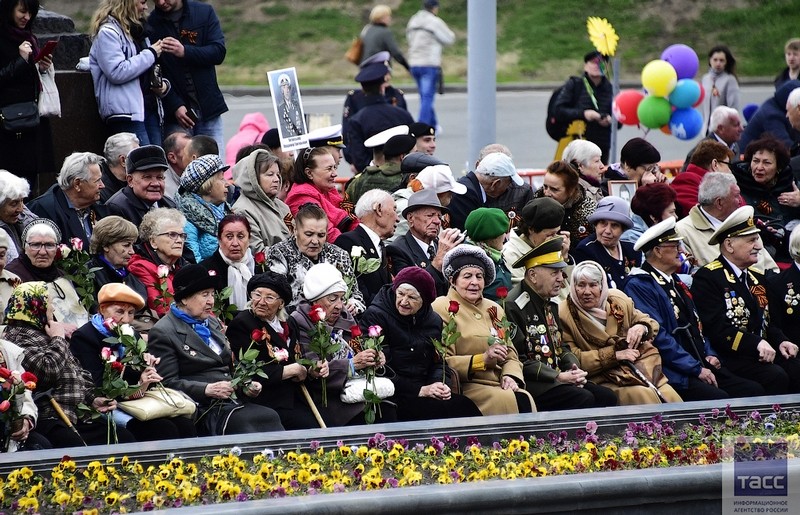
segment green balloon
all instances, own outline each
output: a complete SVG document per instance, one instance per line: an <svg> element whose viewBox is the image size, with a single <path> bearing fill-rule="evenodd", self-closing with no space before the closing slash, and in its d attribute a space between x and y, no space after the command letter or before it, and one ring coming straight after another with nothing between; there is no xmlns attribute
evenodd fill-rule
<svg viewBox="0 0 800 515"><path fill-rule="evenodd" d="M637 110L637 114L641 125L651 129L659 129L669 122L671 114L671 106L669 102L666 98L653 96L649 95L642 100L639 105Z"/></svg>

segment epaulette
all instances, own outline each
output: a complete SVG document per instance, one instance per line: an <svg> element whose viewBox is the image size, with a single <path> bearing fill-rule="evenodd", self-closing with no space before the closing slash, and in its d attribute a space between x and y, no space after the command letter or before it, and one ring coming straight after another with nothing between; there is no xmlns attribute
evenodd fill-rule
<svg viewBox="0 0 800 515"><path fill-rule="evenodd" d="M530 297L528 293L524 291L521 295L514 300L514 304L520 309L524 309L526 305L530 302Z"/></svg>
<svg viewBox="0 0 800 515"><path fill-rule="evenodd" d="M356 90L353 89L349 90L347 94L348 96L352 96L355 92L355 91Z"/></svg>
<svg viewBox="0 0 800 515"><path fill-rule="evenodd" d="M706 268L710 270L716 270L723 267L723 263L718 260L713 260L715 261L710 262L703 267Z"/></svg>

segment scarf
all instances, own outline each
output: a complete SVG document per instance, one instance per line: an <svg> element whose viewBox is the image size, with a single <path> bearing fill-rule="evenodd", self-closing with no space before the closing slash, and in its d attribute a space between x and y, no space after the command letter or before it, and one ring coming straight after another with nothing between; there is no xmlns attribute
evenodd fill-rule
<svg viewBox="0 0 800 515"><path fill-rule="evenodd" d="M25 29L20 29L12 25L8 25L6 34L8 38L18 44L20 44L25 41L30 42L32 47L32 55L35 56L39 51L38 40L33 34L31 30Z"/></svg>
<svg viewBox="0 0 800 515"><path fill-rule="evenodd" d="M206 345L210 345L211 333L208 319L201 321L194 318L187 314L176 306L173 302L170 307L170 310L172 314L190 326L205 343Z"/></svg>
<svg viewBox="0 0 800 515"><path fill-rule="evenodd" d="M128 275L128 271L123 267L117 268L107 259L102 255L97 254L98 259L104 263L107 267L115 272L120 278L124 278Z"/></svg>
<svg viewBox="0 0 800 515"><path fill-rule="evenodd" d="M179 208L189 222L193 223L199 230L216 236L217 233L218 223L230 210L224 201L218 207L206 201L200 196L194 193L187 192L179 196Z"/></svg>
<svg viewBox="0 0 800 515"><path fill-rule="evenodd" d="M599 264L593 261L583 261L574 267L571 278L569 295L571 300L575 305L578 310L585 314L591 319L597 321L603 328L605 324L600 324L600 321L605 321L607 317L608 301L607 303L608 293L607 275ZM584 271L588 268L594 268L598 271L601 278L600 284L601 290L598 307L591 308L587 310L581 307L576 288L576 285L580 277L584 276Z"/></svg>
<svg viewBox="0 0 800 515"><path fill-rule="evenodd" d="M43 331L48 322L47 313L49 293L47 283L39 281L32 281L21 284L15 288L10 297L5 310L5 318L6 322L13 320L27 323L39 330Z"/></svg>
<svg viewBox="0 0 800 515"><path fill-rule="evenodd" d="M222 259L228 265L227 280L227 284L232 288L232 292L229 303L240 308L246 306L248 300L247 287L248 282L254 273L255 262L250 249L248 248L243 258L239 261L232 261L219 249L219 253Z"/></svg>
<svg viewBox="0 0 800 515"><path fill-rule="evenodd" d="M23 252L17 257L27 271L38 281L52 282L62 276L61 272L55 265L55 261L48 267L38 267L33 264L28 256Z"/></svg>

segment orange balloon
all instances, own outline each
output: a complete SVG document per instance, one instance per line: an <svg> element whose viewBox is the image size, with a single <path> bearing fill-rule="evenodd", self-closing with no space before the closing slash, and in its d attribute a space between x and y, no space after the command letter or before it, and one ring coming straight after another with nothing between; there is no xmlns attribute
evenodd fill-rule
<svg viewBox="0 0 800 515"><path fill-rule="evenodd" d="M664 126L660 127L660 131L665 134L668 135L672 135L672 133L669 124L665 124Z"/></svg>

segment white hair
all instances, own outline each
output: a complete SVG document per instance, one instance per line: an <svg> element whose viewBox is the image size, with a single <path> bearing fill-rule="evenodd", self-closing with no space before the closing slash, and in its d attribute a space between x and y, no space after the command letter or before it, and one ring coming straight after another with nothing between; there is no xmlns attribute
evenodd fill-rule
<svg viewBox="0 0 800 515"><path fill-rule="evenodd" d="M90 177L89 166L102 163L103 157L90 152L75 152L65 158L63 165L58 176L58 183L61 189L66 191L72 187L72 183L75 179L79 179L83 181L89 181Z"/></svg>
<svg viewBox="0 0 800 515"><path fill-rule="evenodd" d="M791 91L787 99L787 106L787 112L789 108L794 108L800 105L800 88L796 88Z"/></svg>
<svg viewBox="0 0 800 515"><path fill-rule="evenodd" d="M106 140L103 151L104 158L111 163L116 164L119 162L119 157L123 156L127 156L131 149L139 147L140 143L138 138L135 134L127 132L121 132L111 136Z"/></svg>
<svg viewBox="0 0 800 515"><path fill-rule="evenodd" d="M794 261L800 261L800 225L797 225L792 231L789 238L789 251L790 255Z"/></svg>
<svg viewBox="0 0 800 515"><path fill-rule="evenodd" d="M739 113L737 110L727 106L719 106L710 114L709 125L710 132L716 132L719 127L727 123L728 119L735 116L737 119L741 120Z"/></svg>
<svg viewBox="0 0 800 515"><path fill-rule="evenodd" d="M715 200L726 197L730 194L731 187L736 184L736 178L731 173L721 172L711 172L705 174L698 188L698 204L701 206L709 206L713 204Z"/></svg>
<svg viewBox="0 0 800 515"><path fill-rule="evenodd" d="M601 157L602 153L601 148L594 143L587 140L578 139L570 142L564 150L562 155L562 159L567 162L576 161L579 165L586 166L593 157Z"/></svg>
<svg viewBox="0 0 800 515"><path fill-rule="evenodd" d="M488 155L492 153L501 153L507 155L513 162L513 156L509 148L505 145L498 143L494 143L486 146L481 149L477 161L479 162L485 158Z"/></svg>
<svg viewBox="0 0 800 515"><path fill-rule="evenodd" d="M384 190L380 189L372 189L361 195L354 208L354 213L356 217L361 218L370 213L375 211L375 206L383 204L387 199L391 198L391 194Z"/></svg>
<svg viewBox="0 0 800 515"><path fill-rule="evenodd" d="M0 170L0 207L8 201L16 200L26 198L30 193L30 186L27 180L19 177L6 170Z"/></svg>

